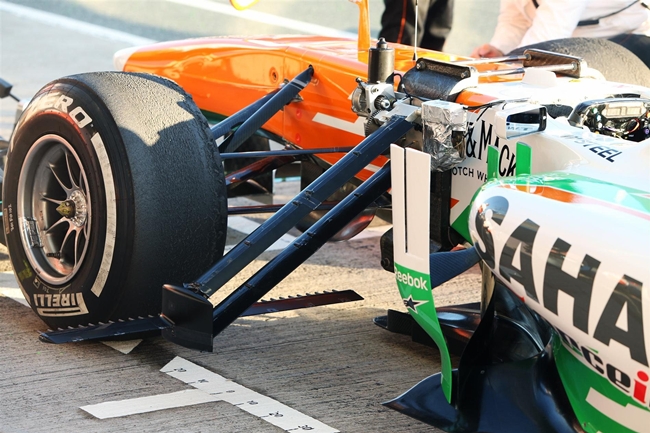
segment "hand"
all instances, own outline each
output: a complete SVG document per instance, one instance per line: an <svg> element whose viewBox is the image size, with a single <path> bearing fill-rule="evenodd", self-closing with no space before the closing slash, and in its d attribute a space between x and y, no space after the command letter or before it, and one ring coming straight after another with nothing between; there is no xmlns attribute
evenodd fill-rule
<svg viewBox="0 0 650 433"><path fill-rule="evenodd" d="M489 44L483 44L472 51L471 57L479 58L480 57L487 58L491 58L504 56L503 52L497 48Z"/></svg>

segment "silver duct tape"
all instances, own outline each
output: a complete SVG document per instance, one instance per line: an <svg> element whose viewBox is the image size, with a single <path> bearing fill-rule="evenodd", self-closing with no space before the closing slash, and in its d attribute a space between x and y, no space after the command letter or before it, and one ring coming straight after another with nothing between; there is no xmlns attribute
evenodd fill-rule
<svg viewBox="0 0 650 433"><path fill-rule="evenodd" d="M422 103L423 145L423 150L431 155L431 170L440 172L452 169L465 159L465 135L467 131L467 113L462 105L446 101L436 100Z"/></svg>

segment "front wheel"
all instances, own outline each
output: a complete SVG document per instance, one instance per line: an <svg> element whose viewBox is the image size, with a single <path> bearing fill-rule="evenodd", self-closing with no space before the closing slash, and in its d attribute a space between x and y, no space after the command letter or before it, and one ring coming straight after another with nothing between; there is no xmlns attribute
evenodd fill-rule
<svg viewBox="0 0 650 433"><path fill-rule="evenodd" d="M34 311L50 326L56 328L160 313L162 285L166 283L179 284L196 278L223 254L226 229L226 195L222 165L206 121L189 96L171 81L150 75L106 72L77 75L56 80L39 91L23 114L11 139L3 189L3 205L7 245L12 265L22 290Z"/></svg>

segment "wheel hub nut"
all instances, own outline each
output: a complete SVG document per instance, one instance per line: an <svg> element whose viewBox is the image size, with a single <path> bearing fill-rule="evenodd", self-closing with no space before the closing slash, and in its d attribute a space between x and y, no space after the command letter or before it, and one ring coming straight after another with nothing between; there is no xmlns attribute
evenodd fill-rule
<svg viewBox="0 0 650 433"><path fill-rule="evenodd" d="M69 218L73 217L74 216L76 212L75 208L75 204L73 200L65 200L56 208L57 212L64 217Z"/></svg>
<svg viewBox="0 0 650 433"><path fill-rule="evenodd" d="M71 223L78 227L82 227L85 223L88 216L88 212L85 194L80 190L74 190L70 195L68 199L62 202L56 209L62 216L69 219Z"/></svg>

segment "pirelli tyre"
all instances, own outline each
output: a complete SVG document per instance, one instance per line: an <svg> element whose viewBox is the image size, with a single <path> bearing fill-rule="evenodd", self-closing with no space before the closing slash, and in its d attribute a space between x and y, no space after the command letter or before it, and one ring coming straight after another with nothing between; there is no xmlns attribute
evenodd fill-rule
<svg viewBox="0 0 650 433"><path fill-rule="evenodd" d="M162 284L191 282L222 256L225 243L227 208L222 164L207 123L189 95L171 81L152 75L106 72L71 76L51 82L37 93L23 114L11 139L3 190L3 206L7 247L20 287L33 310L53 329L160 313Z"/></svg>

